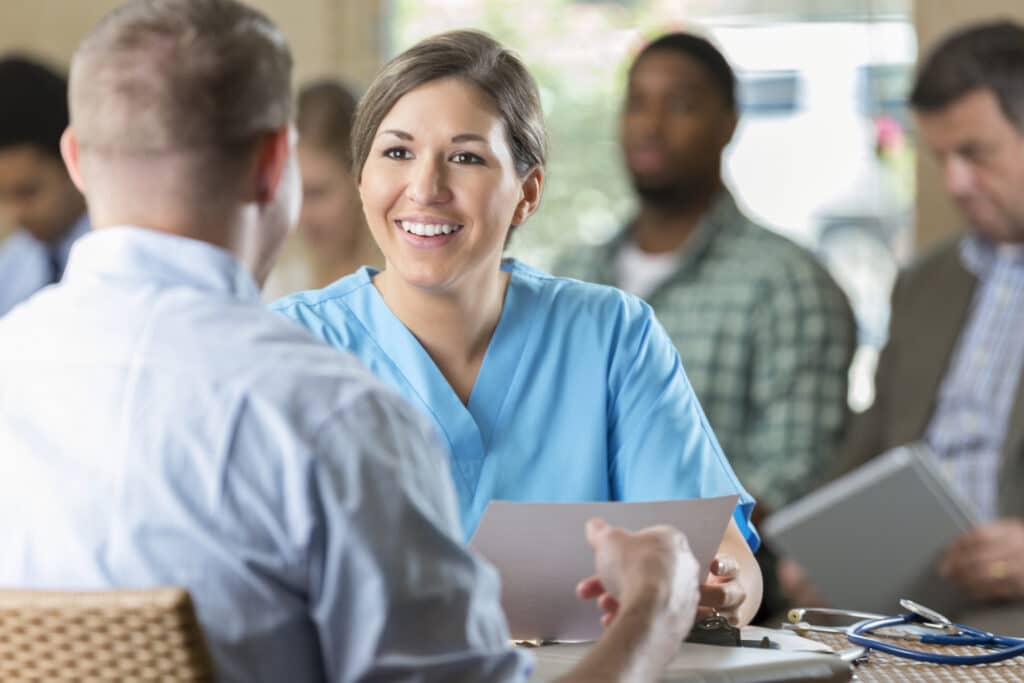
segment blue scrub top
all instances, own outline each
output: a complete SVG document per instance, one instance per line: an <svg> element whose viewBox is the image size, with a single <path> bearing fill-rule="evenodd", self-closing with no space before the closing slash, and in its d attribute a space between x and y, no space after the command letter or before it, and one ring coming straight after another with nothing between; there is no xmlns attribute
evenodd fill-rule
<svg viewBox="0 0 1024 683"><path fill-rule="evenodd" d="M416 338L391 311L371 281L377 271L365 267L323 289L295 294L273 303L271 308L297 321L330 344L356 354L368 368L432 418L449 453L465 536L469 539L490 499L548 502L607 501L650 501L740 494L734 518L753 551L760 541L749 519L754 503L726 460L684 372L679 355L647 304L618 289L550 276L509 258L501 267L511 274L503 309L468 402L465 406Z"/></svg>

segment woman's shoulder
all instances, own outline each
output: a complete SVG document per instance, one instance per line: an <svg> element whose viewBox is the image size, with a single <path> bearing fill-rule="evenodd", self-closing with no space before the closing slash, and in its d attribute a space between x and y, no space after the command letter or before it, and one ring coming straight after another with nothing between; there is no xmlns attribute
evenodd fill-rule
<svg viewBox="0 0 1024 683"><path fill-rule="evenodd" d="M641 299L615 287L593 283L566 277L556 276L514 259L506 259L503 264L503 268L510 273L513 279L520 287L531 291L533 295L547 305L553 305L559 310L592 310L604 313L638 311L650 308Z"/></svg>
<svg viewBox="0 0 1024 683"><path fill-rule="evenodd" d="M529 300L526 309L535 320L539 318L548 334L559 334L569 343L576 341L594 346L618 346L626 338L647 334L652 327L657 326L655 314L647 303L635 296L617 288L549 274L515 260L507 259L503 267L510 273L519 295Z"/></svg>
<svg viewBox="0 0 1024 683"><path fill-rule="evenodd" d="M352 274L344 277L321 289L299 292L282 298L269 305L271 310L303 326L315 336L334 347L357 352L366 336L366 330L360 316L373 306L372 297L375 291L371 281L373 271L365 266Z"/></svg>
<svg viewBox="0 0 1024 683"><path fill-rule="evenodd" d="M371 280L373 273L370 267L364 267L322 288L297 292L278 299L269 305L270 310L295 318L300 311L306 315L327 316L334 309L344 306L346 300L361 296L372 284Z"/></svg>

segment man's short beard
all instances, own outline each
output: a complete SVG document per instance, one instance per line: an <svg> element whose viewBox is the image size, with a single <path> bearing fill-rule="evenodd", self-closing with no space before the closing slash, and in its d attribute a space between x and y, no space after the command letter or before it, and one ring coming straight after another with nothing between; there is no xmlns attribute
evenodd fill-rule
<svg viewBox="0 0 1024 683"><path fill-rule="evenodd" d="M661 211L678 211L703 202L713 190L713 184L689 182L678 180L676 182L646 183L634 176L632 182L634 188L643 203Z"/></svg>

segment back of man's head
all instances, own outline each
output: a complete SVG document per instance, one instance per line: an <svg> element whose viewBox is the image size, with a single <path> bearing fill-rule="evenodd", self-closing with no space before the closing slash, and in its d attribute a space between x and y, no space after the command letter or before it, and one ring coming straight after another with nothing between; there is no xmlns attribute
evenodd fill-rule
<svg viewBox="0 0 1024 683"><path fill-rule="evenodd" d="M21 56L11 56L0 59L0 93L4 93L3 102L0 106L0 151L17 146L29 145L59 160L60 156L60 138L68 123L67 83L64 77L40 63Z"/></svg>
<svg viewBox="0 0 1024 683"><path fill-rule="evenodd" d="M184 158L192 161L198 175L191 180L197 191L206 190L213 197L242 169L263 136L288 124L292 107L290 51L282 34L265 15L234 0L132 0L106 17L85 39L74 56L70 79L70 104L71 122L82 157L90 156L108 163L130 160Z"/></svg>
<svg viewBox="0 0 1024 683"><path fill-rule="evenodd" d="M941 111L970 92L982 89L990 89L997 99L1004 115L1018 129L1024 131L1024 27L1008 20L971 26L948 36L934 48L919 70L910 98L910 104L917 111L927 113Z"/></svg>

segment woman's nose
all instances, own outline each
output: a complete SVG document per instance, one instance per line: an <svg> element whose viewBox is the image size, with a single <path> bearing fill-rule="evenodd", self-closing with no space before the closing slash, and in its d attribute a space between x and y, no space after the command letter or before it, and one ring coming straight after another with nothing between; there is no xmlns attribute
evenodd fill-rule
<svg viewBox="0 0 1024 683"><path fill-rule="evenodd" d="M422 159L414 162L410 179L407 188L407 194L410 200L421 205L430 205L448 202L452 197L452 193L448 184L448 180L444 162L430 159Z"/></svg>

